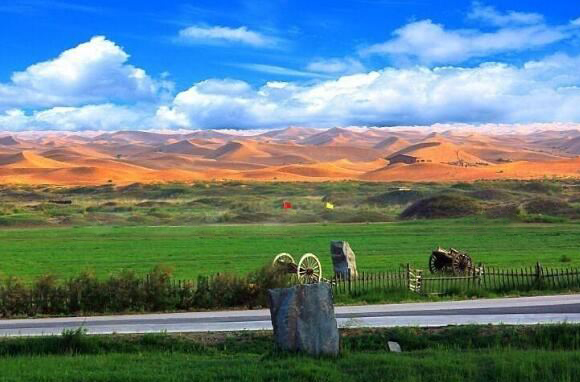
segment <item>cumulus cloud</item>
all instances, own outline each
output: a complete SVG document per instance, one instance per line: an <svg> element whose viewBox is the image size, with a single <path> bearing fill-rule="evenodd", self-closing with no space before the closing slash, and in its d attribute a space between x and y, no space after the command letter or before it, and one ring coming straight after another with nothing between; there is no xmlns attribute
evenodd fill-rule
<svg viewBox="0 0 580 382"><path fill-rule="evenodd" d="M219 45L224 44L237 44L246 45L254 47L271 48L277 46L280 40L274 37L265 35L259 32L248 29L246 26L235 28L220 26L190 26L179 31L178 40L182 42L198 44L215 44Z"/></svg>
<svg viewBox="0 0 580 382"><path fill-rule="evenodd" d="M439 122L493 123L580 121L580 110L577 106L580 101L580 73L577 69L580 58L563 55L555 55L539 61L531 61L521 66L516 66L498 63L486 63L473 68L449 67L417 67L404 69L390 68L366 73L343 76L337 79L307 85L285 82L270 82L256 89L244 81L214 79L201 82L178 94L170 105L159 108L157 112L157 123L164 127L195 128L264 128L285 126L290 124L309 125L358 125L429 124Z"/></svg>
<svg viewBox="0 0 580 382"><path fill-rule="evenodd" d="M365 69L364 65L358 60L353 58L328 58L330 59L319 58L309 63L306 69L311 72L314 72L330 74L350 74L363 72Z"/></svg>
<svg viewBox="0 0 580 382"><path fill-rule="evenodd" d="M506 53L519 52L542 48L553 44L571 39L578 35L580 24L579 19L573 20L566 24L560 25L548 25L545 21L543 15L537 13L512 11L502 12L493 7L474 1L467 17L470 20L479 22L493 26L494 30L466 29L450 29L429 19L411 22L395 30L389 40L362 48L358 52L364 56L373 55L384 55L399 63L417 63L429 65L438 64L457 64L473 58L481 58Z"/></svg>
<svg viewBox="0 0 580 382"><path fill-rule="evenodd" d="M119 130L124 128L135 129L152 129L151 121L153 110L151 109L110 104L100 104L98 105L87 105L80 107L57 107L33 112L29 114L20 109L10 109L0 115L0 125L4 130L11 131L40 130L79 131Z"/></svg>
<svg viewBox="0 0 580 382"><path fill-rule="evenodd" d="M86 42L63 52L55 59L38 63L29 67L23 71L14 73L9 83L0 84L0 109L19 107L43 107L117 101L147 101L154 100L168 83L153 80L143 69L127 64L129 56L120 46L100 35Z"/></svg>
<svg viewBox="0 0 580 382"><path fill-rule="evenodd" d="M469 19L485 22L494 25L500 26L511 25L509 24L515 25L519 24L524 25L539 24L544 21L543 15L537 13L512 11L502 12L491 6L488 6L476 1L472 3L472 8L468 15Z"/></svg>
<svg viewBox="0 0 580 382"><path fill-rule="evenodd" d="M446 29L443 25L435 23L431 20L422 20L408 24L393 32L393 38L383 43L372 45L361 50L362 55L378 54L391 56L395 59L415 61L425 64L442 64L459 63L472 58L477 58L510 52L519 52L542 47L571 38L574 34L570 26L553 27L542 24L503 27L491 32L482 32L478 30L467 30L463 29L455 30Z"/></svg>

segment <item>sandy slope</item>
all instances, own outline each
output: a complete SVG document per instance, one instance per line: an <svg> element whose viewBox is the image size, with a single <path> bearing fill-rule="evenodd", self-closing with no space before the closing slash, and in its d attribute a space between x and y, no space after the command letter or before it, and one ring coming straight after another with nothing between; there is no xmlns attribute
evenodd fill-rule
<svg viewBox="0 0 580 382"><path fill-rule="evenodd" d="M481 179L564 177L580 177L580 158L573 156L580 154L580 131L543 131L532 134L513 133L498 135L451 130L440 133L423 133L419 130L389 129L358 129L336 128L321 130L291 127L252 136L227 134L217 131L165 134L149 132L125 131L95 135L51 133L38 137L0 134L0 182L28 184L86 184L181 181L238 179L242 180L289 181L365 180L370 181L470 181ZM386 158L398 153L417 157L421 162L412 165L390 164Z"/></svg>

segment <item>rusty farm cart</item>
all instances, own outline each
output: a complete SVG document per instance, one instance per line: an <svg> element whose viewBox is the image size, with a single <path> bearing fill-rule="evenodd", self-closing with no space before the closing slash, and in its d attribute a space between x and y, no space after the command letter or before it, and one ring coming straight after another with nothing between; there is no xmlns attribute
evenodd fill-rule
<svg viewBox="0 0 580 382"><path fill-rule="evenodd" d="M469 272L473 269L472 258L465 252L461 252L453 248L447 250L439 247L432 252L429 261L429 268L432 274L439 272L457 274L463 274Z"/></svg>
<svg viewBox="0 0 580 382"><path fill-rule="evenodd" d="M304 254L297 263L291 255L287 253L281 253L274 257L273 264L274 266L283 267L287 273L295 275L300 283L304 284L319 283L322 279L322 269L320 261L314 254L310 253Z"/></svg>

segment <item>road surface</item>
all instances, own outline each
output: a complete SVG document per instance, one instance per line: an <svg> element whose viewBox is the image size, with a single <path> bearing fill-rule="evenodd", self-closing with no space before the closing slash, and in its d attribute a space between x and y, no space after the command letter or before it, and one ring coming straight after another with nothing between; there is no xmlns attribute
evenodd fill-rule
<svg viewBox="0 0 580 382"><path fill-rule="evenodd" d="M492 299L427 303L415 303L335 307L339 327L351 327L438 326L469 324L527 324L550 323L580 323L580 294L536 297ZM91 334L167 332L206 332L256 330L272 330L269 310L234 310L232 311L180 313L56 318L0 320L0 336L27 336L59 334L68 329L84 328Z"/></svg>

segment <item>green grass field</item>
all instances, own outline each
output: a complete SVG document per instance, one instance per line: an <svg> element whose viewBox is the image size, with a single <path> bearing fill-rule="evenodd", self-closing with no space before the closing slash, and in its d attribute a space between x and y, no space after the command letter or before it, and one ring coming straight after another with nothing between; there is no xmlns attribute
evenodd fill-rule
<svg viewBox="0 0 580 382"><path fill-rule="evenodd" d="M132 269L142 274L160 263L173 267L175 276L182 279L191 279L201 274L211 274L219 272L246 273L263 265L279 252L288 252L298 257L308 251L319 256L327 276L332 271L328 245L331 240L347 240L356 252L359 271L396 270L401 264L408 263L415 267L425 269L431 250L438 245L468 250L476 263L481 262L489 266L512 267L531 265L538 261L545 265L567 267L580 265L580 223L529 224L474 217L448 220L430 220L369 224L233 225L219 225L162 227L132 226L119 227L109 226L68 228L7 229L0 231L0 275L16 275L26 280L50 272L62 277L74 275L83 270L94 270L99 276L125 269ZM561 263L561 256L566 256L572 261Z"/></svg>
<svg viewBox="0 0 580 382"><path fill-rule="evenodd" d="M290 381L378 381L386 379L403 382L412 381L458 382L469 381L519 381L532 382L536 381L567 382L577 381L580 376L580 351L556 351L494 350L490 351L431 351L408 355L401 355L389 353L371 353L353 354L338 360L320 360L298 356L263 360L259 354L242 354L214 356L194 355L185 353L105 354L86 356L37 356L0 359L1 381L10 382L32 381L36 382L99 381L141 381Z"/></svg>
<svg viewBox="0 0 580 382"><path fill-rule="evenodd" d="M548 326L531 327L480 327L474 326L438 329L407 328L342 332L342 353L337 359L317 358L276 352L269 333L247 334L188 335L103 336L89 337L72 333L66 336L22 339L3 339L0 343L0 380L17 382L30 381L288 381L370 381L391 380L404 382L411 381L526 381L577 381L580 375L579 327L574 325ZM396 340L402 345L403 353L389 353L386 349L387 340Z"/></svg>

